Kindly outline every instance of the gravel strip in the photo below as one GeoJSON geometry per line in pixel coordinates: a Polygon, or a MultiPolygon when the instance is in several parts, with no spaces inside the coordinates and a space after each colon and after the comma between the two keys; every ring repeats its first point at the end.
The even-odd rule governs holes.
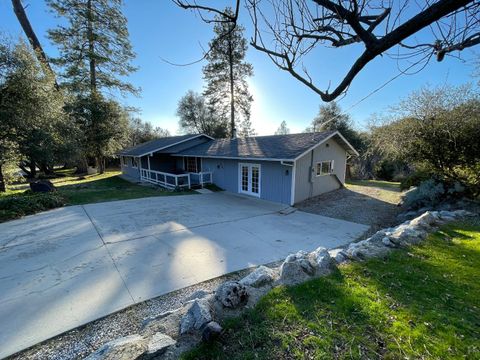
{"type": "MultiPolygon", "coordinates": [[[[213,291],[223,282],[227,280],[239,280],[251,272],[255,268],[250,268],[222,276],[148,300],[69,331],[43,342],[7,358],[11,360],[40,359],[62,360],[83,358],[98,349],[105,343],[116,338],[138,333],[142,324],[143,320],[180,307],[185,303],[190,295],[199,290],[213,291]]],[[[277,266],[282,262],[275,262],[267,266],[277,266]]]]}
{"type": "Polygon", "coordinates": [[[299,210],[320,215],[344,220],[369,225],[370,229],[363,235],[364,239],[370,236],[377,231],[383,228],[395,225],[398,221],[396,217],[400,212],[400,208],[393,203],[386,201],[382,196],[382,192],[389,191],[383,189],[364,186],[355,186],[355,191],[345,188],[330,192],[304,201],[296,205],[299,210]]]}

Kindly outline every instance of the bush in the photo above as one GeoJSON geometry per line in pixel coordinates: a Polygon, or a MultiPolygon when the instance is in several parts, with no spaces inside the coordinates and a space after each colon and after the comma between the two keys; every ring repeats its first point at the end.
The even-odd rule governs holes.
{"type": "Polygon", "coordinates": [[[4,198],[0,198],[0,221],[5,221],[36,213],[42,211],[64,206],[66,202],[63,197],[55,193],[43,193],[33,194],[30,192],[26,192],[26,194],[15,196],[9,196],[4,198]]]}
{"type": "Polygon", "coordinates": [[[413,186],[418,186],[423,182],[428,180],[432,178],[433,175],[429,172],[428,171],[420,170],[421,171],[416,171],[412,174],[408,176],[401,180],[400,187],[401,191],[406,190],[413,186]]]}

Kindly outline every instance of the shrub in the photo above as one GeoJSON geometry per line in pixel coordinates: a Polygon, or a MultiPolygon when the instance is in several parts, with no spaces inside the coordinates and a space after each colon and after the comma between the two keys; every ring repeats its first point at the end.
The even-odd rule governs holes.
{"type": "Polygon", "coordinates": [[[429,172],[424,170],[419,170],[401,180],[400,187],[401,191],[406,190],[413,186],[418,186],[423,182],[428,180],[432,178],[433,175],[429,172]]]}
{"type": "Polygon", "coordinates": [[[64,198],[56,193],[43,193],[33,194],[30,192],[26,192],[26,194],[14,196],[9,196],[4,198],[0,198],[0,221],[5,221],[42,211],[64,206],[66,202],[64,198]]]}

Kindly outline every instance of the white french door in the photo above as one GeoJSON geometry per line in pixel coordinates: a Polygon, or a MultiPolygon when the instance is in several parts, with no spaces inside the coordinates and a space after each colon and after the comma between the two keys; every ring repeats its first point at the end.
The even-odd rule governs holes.
{"type": "Polygon", "coordinates": [[[260,197],[261,179],[261,168],[260,164],[239,163],[239,192],[242,193],[258,197],[260,197]]]}

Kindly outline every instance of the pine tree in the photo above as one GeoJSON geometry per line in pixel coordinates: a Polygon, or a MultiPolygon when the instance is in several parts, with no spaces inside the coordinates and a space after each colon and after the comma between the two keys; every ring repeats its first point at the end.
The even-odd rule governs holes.
{"type": "Polygon", "coordinates": [[[126,18],[121,11],[123,0],[48,0],[48,4],[59,17],[63,17],[68,21],[66,26],[61,25],[49,31],[49,37],[59,47],[60,55],[54,62],[61,67],[65,84],[76,93],[92,93],[98,91],[119,91],[123,93],[134,93],[138,90],[122,79],[137,69],[130,64],[135,55],[130,44],[126,18]]]}
{"type": "Polygon", "coordinates": [[[109,100],[105,95],[117,92],[122,94],[135,93],[139,90],[123,79],[137,69],[130,64],[135,55],[130,44],[126,18],[122,12],[123,0],[48,0],[48,4],[57,15],[67,20],[67,26],[61,25],[49,31],[49,38],[59,46],[60,56],[53,62],[62,69],[61,75],[64,80],[63,84],[74,94],[75,99],[70,105],[70,109],[75,109],[76,122],[82,124],[86,122],[89,126],[83,126],[85,140],[84,159],[80,164],[79,168],[84,171],[86,163],[94,163],[103,173],[104,169],[104,157],[114,153],[108,149],[119,148],[119,135],[109,127],[127,130],[123,116],[119,115],[118,105],[109,100]],[[91,118],[86,120],[82,114],[88,114],[91,118]],[[114,115],[110,120],[100,117],[114,115]],[[79,110],[78,106],[84,106],[83,111],[79,110]]]}
{"type": "MultiPolygon", "coordinates": [[[[222,118],[230,118],[230,133],[232,137],[235,135],[236,127],[236,121],[241,122],[247,122],[243,127],[248,127],[250,123],[251,105],[253,98],[249,91],[248,87],[247,78],[253,75],[253,69],[252,65],[245,61],[245,57],[247,49],[247,42],[243,35],[244,28],[238,24],[234,25],[232,23],[223,21],[220,17],[217,17],[217,21],[214,27],[215,38],[210,43],[210,50],[206,57],[208,63],[203,69],[204,78],[207,83],[204,93],[209,105],[213,107],[218,116],[222,118]]],[[[225,11],[233,14],[232,9],[228,8],[225,11]]]]}

